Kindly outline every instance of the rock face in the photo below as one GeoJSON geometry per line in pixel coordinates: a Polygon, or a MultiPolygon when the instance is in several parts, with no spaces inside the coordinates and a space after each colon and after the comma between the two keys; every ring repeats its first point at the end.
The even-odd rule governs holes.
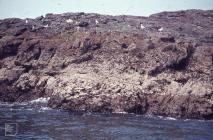
{"type": "Polygon", "coordinates": [[[74,110],[82,110],[98,112],[125,112],[141,114],[169,116],[179,118],[190,118],[213,119],[213,11],[189,10],[188,11],[170,12],[165,12],[152,15],[148,17],[124,16],[112,16],[93,14],[80,13],[48,14],[44,17],[42,16],[35,19],[8,19],[0,20],[0,101],[17,102],[27,101],[41,97],[50,97],[49,106],[53,108],[58,108],[74,110]]]}

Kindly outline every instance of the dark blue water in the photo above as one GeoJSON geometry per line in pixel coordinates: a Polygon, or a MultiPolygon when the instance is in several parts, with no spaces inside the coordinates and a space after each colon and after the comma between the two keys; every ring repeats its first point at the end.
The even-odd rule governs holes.
{"type": "Polygon", "coordinates": [[[175,120],[171,118],[153,117],[148,117],[136,115],[126,114],[111,114],[77,113],[61,110],[53,110],[37,104],[28,103],[24,104],[0,104],[0,139],[5,140],[17,139],[24,140],[36,139],[47,140],[162,140],[208,140],[213,140],[213,121],[184,120],[175,120]],[[14,136],[5,136],[5,123],[15,123],[17,134],[14,136]]]}

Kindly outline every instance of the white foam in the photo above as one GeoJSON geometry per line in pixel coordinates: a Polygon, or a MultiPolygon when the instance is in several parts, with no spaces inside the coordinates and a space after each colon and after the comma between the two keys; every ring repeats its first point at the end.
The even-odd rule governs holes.
{"type": "Polygon", "coordinates": [[[128,113],[124,111],[119,111],[121,112],[114,112],[117,114],[128,114],[128,113]]]}
{"type": "Polygon", "coordinates": [[[166,117],[165,120],[177,120],[174,118],[170,117],[166,117]]]}
{"type": "Polygon", "coordinates": [[[42,107],[37,111],[40,112],[44,112],[48,110],[51,110],[51,108],[46,107],[42,107]]]}
{"type": "Polygon", "coordinates": [[[161,116],[157,116],[158,118],[163,119],[165,117],[161,116]]]}
{"type": "Polygon", "coordinates": [[[1,107],[2,106],[6,106],[11,107],[18,105],[24,105],[22,106],[29,104],[26,102],[21,102],[23,103],[16,102],[12,103],[4,102],[0,102],[1,107]]]}
{"type": "Polygon", "coordinates": [[[186,119],[183,121],[190,121],[190,119],[186,119]]]}
{"type": "Polygon", "coordinates": [[[158,116],[157,117],[157,118],[165,120],[178,120],[176,118],[170,117],[158,116]]]}
{"type": "Polygon", "coordinates": [[[13,104],[12,104],[5,102],[0,102],[0,105],[3,106],[9,106],[10,107],[15,105],[13,104]]]}
{"type": "Polygon", "coordinates": [[[30,101],[30,103],[47,103],[49,101],[50,97],[46,98],[41,98],[43,97],[30,101]]]}
{"type": "Polygon", "coordinates": [[[51,108],[47,107],[41,107],[40,111],[41,110],[51,110],[51,108]]]}
{"type": "Polygon", "coordinates": [[[15,102],[14,105],[21,105],[24,106],[29,104],[26,102],[20,102],[22,103],[18,102],[15,102]]]}
{"type": "Polygon", "coordinates": [[[19,109],[10,108],[10,111],[19,111],[24,109],[18,108],[19,109]]]}

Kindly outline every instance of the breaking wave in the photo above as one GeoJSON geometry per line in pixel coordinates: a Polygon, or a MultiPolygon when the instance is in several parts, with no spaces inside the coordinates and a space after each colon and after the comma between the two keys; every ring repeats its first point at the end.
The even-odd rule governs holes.
{"type": "Polygon", "coordinates": [[[30,103],[47,103],[49,101],[50,97],[44,98],[43,97],[30,101],[30,103]]]}

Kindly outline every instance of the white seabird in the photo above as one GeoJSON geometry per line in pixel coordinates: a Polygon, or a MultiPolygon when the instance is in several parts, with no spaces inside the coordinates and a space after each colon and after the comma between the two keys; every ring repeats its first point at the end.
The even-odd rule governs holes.
{"type": "Polygon", "coordinates": [[[141,29],[145,29],[145,26],[142,24],[140,24],[140,27],[141,29]]]}
{"type": "Polygon", "coordinates": [[[75,21],[75,25],[79,24],[81,22],[75,21]]]}
{"type": "Polygon", "coordinates": [[[73,23],[73,20],[71,19],[67,19],[66,22],[69,23],[73,23]]]}
{"type": "Polygon", "coordinates": [[[28,20],[26,19],[25,23],[28,24],[28,20]]]}
{"type": "Polygon", "coordinates": [[[162,30],[163,32],[163,27],[162,27],[159,29],[157,30],[161,32],[162,30]]]}
{"type": "Polygon", "coordinates": [[[42,26],[46,28],[50,26],[48,24],[44,26],[42,26]]]}
{"type": "Polygon", "coordinates": [[[80,29],[80,27],[76,27],[77,29],[78,32],[80,29]]]}
{"type": "Polygon", "coordinates": [[[99,22],[96,18],[95,23],[98,24],[99,24],[99,22]]]}

